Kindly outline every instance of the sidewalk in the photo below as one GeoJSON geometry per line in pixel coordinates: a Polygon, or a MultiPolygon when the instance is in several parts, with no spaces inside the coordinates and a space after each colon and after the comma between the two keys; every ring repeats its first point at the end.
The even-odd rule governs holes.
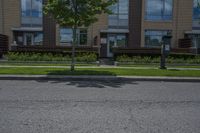
{"type": "Polygon", "coordinates": [[[168,77],[150,76],[88,76],[70,76],[52,75],[0,75],[0,80],[67,80],[65,81],[72,80],[82,80],[80,81],[89,80],[102,80],[108,82],[106,81],[113,80],[119,80],[119,82],[126,80],[143,81],[158,81],[175,82],[200,82],[200,77],[168,77]]]}
{"type": "MultiPolygon", "coordinates": [[[[76,66],[76,68],[112,68],[127,69],[158,69],[158,67],[128,67],[112,66],[107,66],[103,65],[105,66],[76,66]]],[[[8,65],[0,65],[0,68],[70,68],[70,66],[24,66],[8,65]]],[[[179,67],[181,68],[175,67],[168,67],[169,70],[173,69],[180,70],[196,70],[200,71],[200,68],[183,68],[179,67]]]]}

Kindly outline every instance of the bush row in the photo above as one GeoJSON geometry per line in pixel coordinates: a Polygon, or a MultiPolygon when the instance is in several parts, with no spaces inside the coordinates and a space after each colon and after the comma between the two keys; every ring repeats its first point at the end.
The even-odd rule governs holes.
{"type": "MultiPolygon", "coordinates": [[[[158,56],[150,57],[152,56],[131,56],[133,57],[126,55],[120,55],[122,56],[117,56],[116,60],[117,62],[128,63],[144,64],[147,63],[160,63],[160,57],[158,56]]],[[[170,64],[177,64],[175,63],[179,64],[183,63],[184,64],[200,64],[200,56],[187,56],[189,57],[185,56],[184,57],[178,56],[168,56],[166,62],[170,64]]]]}
{"type": "MultiPolygon", "coordinates": [[[[8,60],[9,61],[71,61],[71,55],[56,54],[48,53],[25,53],[13,52],[9,52],[6,56],[6,57],[8,60]]],[[[79,62],[93,62],[97,61],[97,55],[94,53],[77,53],[76,56],[76,61],[79,62]]]]}

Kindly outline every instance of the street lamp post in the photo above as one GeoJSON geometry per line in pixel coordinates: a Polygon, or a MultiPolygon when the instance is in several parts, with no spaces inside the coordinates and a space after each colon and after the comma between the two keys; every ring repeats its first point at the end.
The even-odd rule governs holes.
{"type": "Polygon", "coordinates": [[[167,36],[163,36],[162,40],[161,49],[161,58],[160,65],[160,69],[167,69],[166,64],[166,58],[169,54],[170,52],[170,48],[171,40],[172,36],[170,35],[165,35],[167,36]]]}

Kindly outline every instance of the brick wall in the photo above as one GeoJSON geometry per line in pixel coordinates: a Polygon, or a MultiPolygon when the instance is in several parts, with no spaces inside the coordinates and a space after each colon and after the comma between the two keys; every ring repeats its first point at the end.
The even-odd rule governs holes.
{"type": "Polygon", "coordinates": [[[130,0],[129,3],[129,40],[128,47],[132,48],[136,48],[140,47],[141,41],[141,25],[142,15],[141,17],[142,13],[142,1],[140,0],[130,0]]]}
{"type": "Polygon", "coordinates": [[[144,34],[145,29],[162,30],[171,30],[173,31],[172,46],[173,48],[177,48],[178,46],[178,40],[183,38],[184,36],[184,32],[187,31],[191,31],[192,29],[192,23],[193,1],[191,0],[174,0],[173,7],[174,5],[173,12],[173,19],[174,20],[165,22],[161,21],[154,22],[152,21],[146,21],[145,18],[145,12],[146,0],[141,0],[143,1],[143,5],[142,7],[143,9],[142,14],[142,18],[141,25],[142,23],[141,34],[141,46],[144,47],[145,39],[145,32],[144,34]]]}
{"type": "Polygon", "coordinates": [[[12,43],[13,39],[13,34],[11,28],[16,27],[20,27],[21,19],[20,21],[21,16],[20,18],[20,13],[21,9],[20,0],[1,0],[2,4],[3,2],[3,8],[4,6],[3,11],[4,15],[2,16],[4,16],[2,20],[4,25],[2,30],[5,32],[1,32],[4,34],[8,36],[9,36],[9,44],[12,43]]]}

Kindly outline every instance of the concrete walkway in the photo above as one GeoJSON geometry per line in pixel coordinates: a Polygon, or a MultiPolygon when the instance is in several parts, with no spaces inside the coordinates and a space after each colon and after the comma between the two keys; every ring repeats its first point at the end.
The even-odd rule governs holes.
{"type": "MultiPolygon", "coordinates": [[[[113,66],[109,66],[103,65],[105,66],[76,66],[76,68],[114,68],[118,69],[116,68],[123,69],[158,69],[158,67],[127,67],[113,66]]],[[[23,65],[25,66],[10,65],[0,65],[0,68],[70,68],[70,66],[29,66],[23,65]]],[[[175,67],[168,67],[169,70],[173,69],[180,70],[198,70],[199,72],[200,68],[183,68],[179,67],[181,68],[175,67]]]]}

